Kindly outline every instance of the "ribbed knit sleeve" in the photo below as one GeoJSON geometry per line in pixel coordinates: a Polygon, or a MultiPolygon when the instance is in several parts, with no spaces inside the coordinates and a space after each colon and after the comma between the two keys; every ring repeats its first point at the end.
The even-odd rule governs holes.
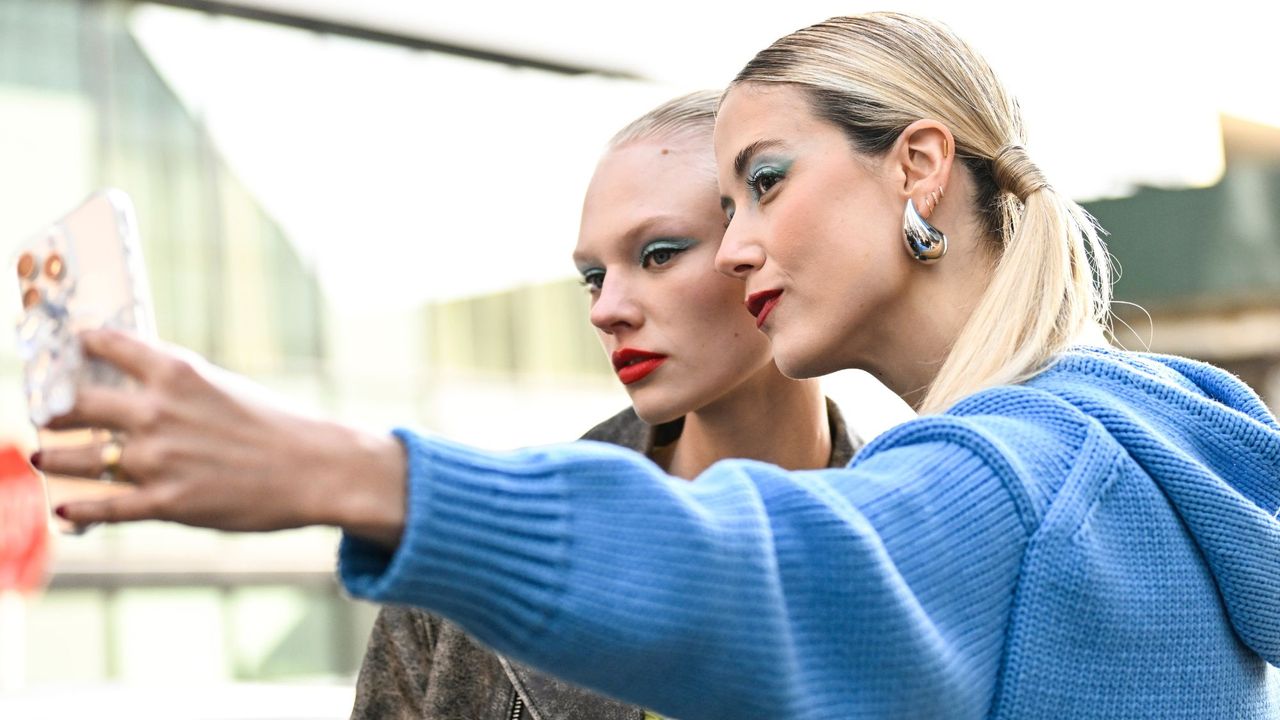
{"type": "Polygon", "coordinates": [[[372,600],[420,605],[450,618],[496,650],[563,677],[684,720],[727,716],[756,718],[983,717],[991,706],[1018,569],[1035,514],[1012,472],[983,438],[950,421],[877,441],[849,469],[793,472],[750,461],[719,462],[692,483],[668,477],[642,455],[592,442],[495,454],[397,430],[409,456],[408,514],[401,546],[391,554],[351,537],[343,539],[340,573],[350,593],[372,600]]]}

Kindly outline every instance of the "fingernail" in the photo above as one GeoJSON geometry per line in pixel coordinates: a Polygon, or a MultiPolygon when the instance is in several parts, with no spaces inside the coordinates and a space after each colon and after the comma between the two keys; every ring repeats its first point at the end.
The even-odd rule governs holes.
{"type": "Polygon", "coordinates": [[[69,519],[68,518],[66,507],[65,505],[60,505],[55,508],[54,512],[57,516],[65,520],[69,519]]]}
{"type": "Polygon", "coordinates": [[[40,469],[41,465],[42,454],[41,451],[35,451],[30,457],[30,463],[35,469],[40,469]]]}

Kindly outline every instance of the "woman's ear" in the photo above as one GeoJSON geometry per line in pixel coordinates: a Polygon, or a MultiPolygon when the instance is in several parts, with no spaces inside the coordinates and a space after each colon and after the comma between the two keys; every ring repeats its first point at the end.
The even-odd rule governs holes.
{"type": "Polygon", "coordinates": [[[935,120],[923,119],[912,123],[901,133],[891,152],[891,159],[903,177],[902,200],[912,199],[918,213],[925,218],[930,216],[944,195],[955,156],[955,144],[953,135],[947,127],[935,120]]]}

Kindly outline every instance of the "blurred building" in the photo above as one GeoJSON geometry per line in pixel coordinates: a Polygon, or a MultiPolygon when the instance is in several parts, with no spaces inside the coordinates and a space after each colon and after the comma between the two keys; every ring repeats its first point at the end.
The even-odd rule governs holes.
{"type": "MultiPolygon", "coordinates": [[[[9,258],[16,243],[102,185],[127,188],[141,209],[139,216],[160,334],[269,382],[274,378],[305,396],[318,397],[329,379],[324,367],[326,310],[315,278],[271,219],[220,158],[198,118],[181,106],[136,45],[127,27],[128,4],[63,0],[3,0],[0,5],[0,240],[9,258]]],[[[371,612],[340,597],[332,578],[332,535],[304,532],[270,544],[264,555],[227,536],[154,526],[95,530],[80,538],[60,538],[52,587],[27,607],[25,678],[0,678],[9,684],[92,684],[107,681],[165,682],[348,676],[354,669],[371,612]]],[[[11,342],[0,343],[0,435],[6,441],[33,448],[11,342]]],[[[4,302],[7,317],[17,317],[11,273],[5,273],[4,302]]]]}
{"type": "Polygon", "coordinates": [[[1233,371],[1263,395],[1273,409],[1280,408],[1280,128],[1224,117],[1222,121],[1226,169],[1221,181],[1209,187],[1189,189],[1140,188],[1132,197],[1085,203],[1109,234],[1108,243],[1120,270],[1115,290],[1118,337],[1127,348],[1179,354],[1208,361],[1233,371]]]}
{"type": "MultiPolygon", "coordinates": [[[[127,188],[137,207],[160,336],[269,386],[301,405],[373,425],[422,425],[496,448],[571,438],[626,403],[584,317],[586,294],[574,281],[538,284],[470,301],[386,308],[374,301],[354,308],[324,295],[315,269],[227,162],[197,109],[184,105],[138,43],[130,20],[139,3],[123,1],[0,0],[0,244],[9,248],[101,186],[127,188]]],[[[0,686],[90,686],[115,681],[145,684],[332,680],[351,683],[376,609],[343,597],[332,575],[337,533],[318,529],[251,538],[153,524],[92,530],[83,537],[59,538],[51,587],[26,607],[23,678],[0,678],[0,686]]],[[[0,343],[0,440],[34,450],[11,343],[0,343]]],[[[0,285],[0,304],[11,318],[18,315],[16,282],[6,273],[0,285]]],[[[300,172],[323,172],[326,148],[316,147],[313,166],[300,172]]],[[[351,238],[351,253],[361,252],[362,240],[351,238]]]]}

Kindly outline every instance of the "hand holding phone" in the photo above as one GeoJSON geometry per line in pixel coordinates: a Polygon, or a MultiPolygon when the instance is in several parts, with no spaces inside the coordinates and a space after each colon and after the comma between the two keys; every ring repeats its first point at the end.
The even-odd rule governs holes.
{"type": "MultiPolygon", "coordinates": [[[[31,237],[19,250],[15,262],[24,311],[18,324],[18,353],[24,365],[24,382],[30,419],[39,429],[41,448],[108,443],[110,433],[100,429],[50,431],[42,428],[51,418],[67,413],[74,405],[77,388],[90,384],[126,387],[133,382],[113,366],[85,357],[77,335],[84,330],[104,327],[123,330],[147,339],[154,337],[154,324],[133,207],[128,195],[115,189],[97,192],[69,214],[31,237]]],[[[118,490],[118,483],[75,480],[59,476],[46,476],[46,488],[52,506],[71,499],[85,499],[118,490]]]]}

